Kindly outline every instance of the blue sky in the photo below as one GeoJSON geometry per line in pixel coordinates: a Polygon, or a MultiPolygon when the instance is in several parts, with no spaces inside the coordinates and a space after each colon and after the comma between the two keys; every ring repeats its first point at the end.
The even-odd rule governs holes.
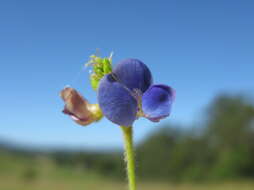
{"type": "MultiPolygon", "coordinates": [[[[85,128],[79,127],[66,116],[61,113],[64,104],[57,94],[67,84],[77,88],[90,102],[96,102],[96,94],[89,88],[88,71],[83,69],[84,64],[98,47],[102,56],[107,56],[112,51],[116,52],[113,58],[114,63],[129,57],[140,59],[150,67],[155,83],[165,83],[176,89],[177,95],[171,116],[161,123],[170,122],[184,124],[189,124],[202,119],[202,111],[215,95],[221,92],[230,92],[254,94],[253,76],[254,66],[254,1],[226,1],[221,0],[201,1],[154,0],[148,1],[98,0],[90,1],[24,1],[2,0],[0,4],[0,79],[1,83],[0,114],[0,138],[22,145],[50,147],[56,146],[82,148],[113,148],[122,146],[121,132],[119,128],[105,119],[101,122],[85,128]]],[[[158,128],[158,124],[151,123],[143,118],[135,123],[135,137],[137,142],[143,139],[145,135],[158,128]]]]}

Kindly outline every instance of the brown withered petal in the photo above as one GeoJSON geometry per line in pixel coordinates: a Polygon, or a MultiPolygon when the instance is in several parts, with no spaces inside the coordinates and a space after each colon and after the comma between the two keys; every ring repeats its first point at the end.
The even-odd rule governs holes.
{"type": "Polygon", "coordinates": [[[83,126],[85,126],[99,119],[97,118],[95,118],[93,113],[89,109],[91,106],[88,101],[79,94],[75,89],[69,87],[65,87],[60,93],[61,98],[62,98],[65,103],[65,106],[63,112],[64,113],[68,115],[77,123],[83,126]]]}

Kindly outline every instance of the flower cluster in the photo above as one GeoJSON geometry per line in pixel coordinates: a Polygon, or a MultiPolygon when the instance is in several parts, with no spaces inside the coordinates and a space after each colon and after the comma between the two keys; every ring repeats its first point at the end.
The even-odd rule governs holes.
{"type": "Polygon", "coordinates": [[[170,114],[171,107],[175,97],[175,91],[169,86],[161,84],[153,84],[153,80],[152,75],[148,67],[144,63],[137,59],[127,59],[122,61],[113,68],[112,69],[111,58],[104,58],[92,57],[90,62],[93,67],[93,72],[90,77],[92,86],[98,93],[98,104],[89,104],[78,92],[71,88],[66,88],[61,92],[61,96],[65,102],[65,106],[64,113],[69,115],[78,123],[82,125],[87,125],[93,122],[101,119],[103,115],[112,122],[121,126],[132,126],[135,120],[140,117],[144,117],[154,122],[157,122],[166,117],[170,114]]]}

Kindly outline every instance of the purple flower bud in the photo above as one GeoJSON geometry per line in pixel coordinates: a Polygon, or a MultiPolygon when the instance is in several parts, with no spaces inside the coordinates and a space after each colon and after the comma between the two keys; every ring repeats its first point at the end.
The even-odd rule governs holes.
{"type": "Polygon", "coordinates": [[[123,126],[131,126],[138,116],[144,116],[152,121],[156,122],[163,118],[167,117],[170,113],[171,106],[174,99],[174,93],[173,89],[168,86],[164,85],[152,85],[152,76],[150,71],[146,65],[140,61],[136,59],[126,59],[118,64],[113,70],[113,73],[104,76],[99,85],[98,94],[98,101],[101,108],[104,114],[108,119],[117,124],[123,126]]]}

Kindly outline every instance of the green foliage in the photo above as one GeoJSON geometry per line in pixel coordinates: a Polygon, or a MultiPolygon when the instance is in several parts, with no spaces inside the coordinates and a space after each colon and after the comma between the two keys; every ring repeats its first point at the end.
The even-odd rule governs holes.
{"type": "Polygon", "coordinates": [[[117,179],[123,178],[124,174],[124,164],[122,161],[122,155],[119,153],[84,153],[86,152],[72,153],[72,154],[64,152],[65,153],[58,153],[53,153],[52,157],[57,165],[63,168],[77,168],[85,172],[88,172],[97,173],[103,176],[109,177],[113,177],[117,179]]]}
{"type": "Polygon", "coordinates": [[[170,162],[172,155],[172,149],[171,147],[175,146],[176,139],[178,138],[177,132],[176,132],[172,130],[172,133],[168,133],[168,131],[163,130],[151,136],[145,141],[140,145],[138,146],[137,151],[137,156],[138,170],[137,168],[138,176],[145,178],[165,178],[172,177],[171,174],[176,175],[174,174],[173,174],[170,167],[171,163],[170,162]]]}
{"type": "Polygon", "coordinates": [[[181,181],[190,180],[194,181],[205,180],[212,180],[244,178],[254,178],[254,166],[253,162],[254,158],[254,108],[251,102],[242,97],[223,95],[215,98],[208,108],[207,119],[203,126],[203,132],[184,131],[180,131],[178,126],[165,126],[163,130],[147,139],[145,142],[138,147],[138,153],[140,166],[139,171],[141,176],[145,178],[166,178],[175,181],[181,181]]]}

